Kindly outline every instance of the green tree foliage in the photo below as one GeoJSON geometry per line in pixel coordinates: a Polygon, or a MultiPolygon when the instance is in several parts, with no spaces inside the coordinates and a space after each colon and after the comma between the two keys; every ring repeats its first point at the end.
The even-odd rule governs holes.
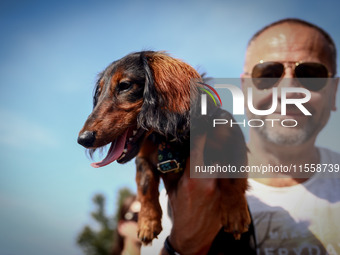
{"type": "Polygon", "coordinates": [[[130,196],[132,193],[129,189],[123,188],[119,190],[115,215],[111,216],[107,216],[105,213],[105,197],[101,194],[96,194],[92,200],[96,207],[95,211],[91,213],[92,218],[98,223],[99,227],[96,228],[96,231],[87,225],[83,229],[78,236],[77,241],[78,244],[86,255],[109,255],[111,252],[114,239],[114,235],[115,229],[117,225],[117,214],[122,204],[126,197],[130,196]]]}

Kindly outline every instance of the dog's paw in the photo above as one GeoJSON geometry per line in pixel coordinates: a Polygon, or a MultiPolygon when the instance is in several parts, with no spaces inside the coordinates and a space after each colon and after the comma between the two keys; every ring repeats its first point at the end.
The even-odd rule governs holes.
{"type": "Polygon", "coordinates": [[[151,243],[154,238],[158,238],[157,237],[162,230],[161,221],[155,220],[142,220],[142,221],[139,225],[138,233],[138,237],[144,245],[151,243]]]}
{"type": "Polygon", "coordinates": [[[233,234],[235,239],[238,240],[241,238],[241,234],[248,231],[251,220],[247,206],[236,206],[232,208],[227,206],[222,206],[222,224],[224,227],[224,231],[228,232],[233,234]]]}

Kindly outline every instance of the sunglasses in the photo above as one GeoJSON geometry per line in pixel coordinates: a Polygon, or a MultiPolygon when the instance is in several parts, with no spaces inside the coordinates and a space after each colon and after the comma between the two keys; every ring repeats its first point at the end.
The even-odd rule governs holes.
{"type": "MultiPolygon", "coordinates": [[[[327,78],[332,77],[332,73],[329,72],[326,66],[320,63],[312,62],[284,62],[293,67],[294,71],[294,76],[303,87],[311,91],[318,91],[325,87],[327,83],[327,78]]],[[[284,63],[271,61],[266,62],[260,61],[260,63],[256,64],[253,68],[251,75],[255,87],[261,90],[269,89],[275,86],[282,78],[284,74],[285,68],[284,63]]]]}
{"type": "Polygon", "coordinates": [[[133,212],[129,211],[124,215],[124,219],[127,221],[133,221],[138,222],[138,212],[133,212]]]}

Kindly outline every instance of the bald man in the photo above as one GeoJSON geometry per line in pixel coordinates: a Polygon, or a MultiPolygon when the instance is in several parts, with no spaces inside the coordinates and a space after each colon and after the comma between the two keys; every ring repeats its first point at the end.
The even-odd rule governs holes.
{"type": "MultiPolygon", "coordinates": [[[[327,149],[316,147],[315,141],[319,133],[327,123],[331,112],[336,110],[336,96],[337,86],[336,69],[336,50],[333,40],[324,30],[310,23],[296,19],[285,19],[268,25],[253,36],[248,45],[242,79],[242,88],[246,94],[248,88],[252,88],[253,94],[252,102],[255,109],[262,110],[268,109],[272,106],[273,90],[288,87],[286,99],[300,99],[305,96],[301,91],[290,88],[303,88],[310,92],[310,98],[304,106],[311,115],[306,115],[296,107],[287,104],[286,115],[281,115],[282,94],[278,93],[278,104],[273,113],[263,116],[255,115],[247,110],[248,119],[261,119],[267,124],[259,128],[250,128],[249,149],[249,166],[269,165],[274,166],[294,166],[303,172],[274,172],[269,175],[255,176],[249,180],[250,186],[247,197],[255,228],[257,253],[265,255],[316,254],[340,254],[340,184],[339,173],[340,155],[327,149]],[[297,124],[290,128],[277,124],[269,125],[271,119],[297,124]],[[306,77],[319,77],[316,83],[307,83],[300,79],[306,77]],[[322,172],[314,170],[323,168],[322,172]],[[264,78],[270,78],[268,83],[264,78]]],[[[214,254],[213,250],[218,254],[252,254],[254,247],[247,239],[243,246],[250,246],[249,252],[224,249],[230,246],[230,241],[220,242],[216,245],[225,247],[220,249],[211,248],[216,244],[216,239],[221,239],[219,233],[221,229],[218,202],[221,191],[216,186],[216,180],[191,179],[185,173],[178,186],[177,192],[168,195],[170,204],[173,211],[172,228],[162,250],[162,254],[208,254],[214,254]]],[[[195,148],[191,153],[191,158],[196,158],[198,162],[202,161],[205,137],[200,137],[196,142],[195,148]]]]}
{"type": "MultiPolygon", "coordinates": [[[[281,172],[248,180],[251,186],[248,193],[248,201],[255,225],[259,254],[328,254],[340,254],[340,222],[338,218],[340,214],[340,182],[338,169],[340,161],[340,155],[327,149],[316,147],[315,142],[319,133],[327,123],[331,112],[336,110],[336,104],[337,78],[333,78],[336,74],[336,49],[333,41],[327,33],[318,27],[304,21],[293,19],[285,19],[272,24],[258,32],[251,40],[248,46],[242,79],[264,77],[264,72],[278,73],[272,77],[281,79],[272,87],[304,88],[310,90],[311,98],[305,106],[312,116],[304,115],[297,107],[287,106],[287,115],[280,114],[281,94],[278,92],[278,106],[276,111],[272,114],[264,116],[256,116],[247,110],[248,118],[275,119],[283,120],[292,119],[296,120],[297,126],[293,128],[287,128],[281,125],[265,125],[260,128],[250,128],[249,151],[248,157],[249,165],[296,166],[298,171],[287,174],[281,172]],[[299,82],[299,77],[303,74],[307,75],[312,70],[315,77],[326,77],[330,79],[320,79],[320,87],[303,80],[299,82]],[[319,166],[319,171],[312,169],[319,166]],[[281,68],[279,72],[274,68],[281,68]]],[[[243,82],[243,88],[245,92],[251,86],[253,90],[253,104],[256,109],[267,109],[271,104],[272,88],[259,88],[257,83],[243,82]]],[[[299,98],[305,96],[298,93],[289,93],[286,98],[299,98]]]]}

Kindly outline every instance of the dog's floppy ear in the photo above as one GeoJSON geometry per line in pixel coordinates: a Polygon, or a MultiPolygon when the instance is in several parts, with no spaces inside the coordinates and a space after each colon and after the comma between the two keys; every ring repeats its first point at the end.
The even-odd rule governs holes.
{"type": "Polygon", "coordinates": [[[138,117],[138,123],[145,129],[155,131],[163,135],[170,135],[175,138],[179,138],[190,126],[190,87],[195,79],[200,79],[200,75],[189,65],[177,59],[173,58],[162,52],[141,52],[141,59],[145,73],[144,102],[140,113],[138,117]]]}

